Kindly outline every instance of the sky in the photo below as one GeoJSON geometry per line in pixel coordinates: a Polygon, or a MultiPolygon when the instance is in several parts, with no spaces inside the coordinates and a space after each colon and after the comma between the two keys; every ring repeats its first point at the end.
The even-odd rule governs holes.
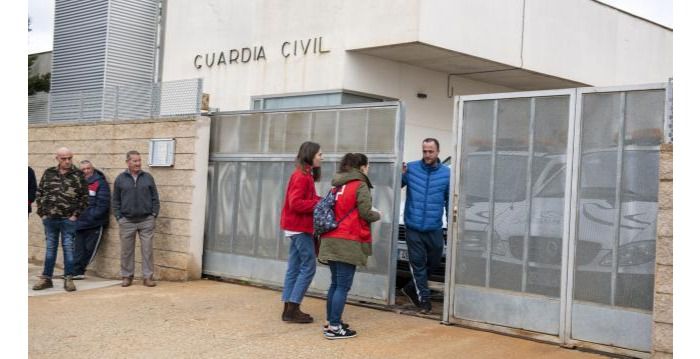
{"type": "MultiPolygon", "coordinates": [[[[32,22],[31,26],[32,30],[29,34],[29,54],[34,53],[48,51],[52,50],[53,38],[53,30],[54,0],[29,0],[28,3],[29,16],[32,22]]],[[[602,2],[636,15],[658,23],[668,27],[673,27],[672,8],[672,0],[599,0],[602,2]]]]}

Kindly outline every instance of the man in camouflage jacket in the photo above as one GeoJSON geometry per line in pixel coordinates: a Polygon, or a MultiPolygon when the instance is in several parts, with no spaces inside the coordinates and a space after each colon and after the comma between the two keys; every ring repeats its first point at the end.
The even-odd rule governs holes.
{"type": "Polygon", "coordinates": [[[33,286],[33,290],[40,290],[53,287],[52,279],[60,233],[64,259],[64,289],[71,292],[76,290],[72,280],[73,266],[73,250],[77,221],[82,211],[88,207],[88,192],[87,183],[82,173],[72,162],[73,154],[68,148],[62,147],[56,153],[57,166],[48,168],[43,174],[38,188],[36,201],[37,205],[37,214],[41,217],[45,229],[46,241],[46,250],[44,268],[40,281],[33,286]]]}

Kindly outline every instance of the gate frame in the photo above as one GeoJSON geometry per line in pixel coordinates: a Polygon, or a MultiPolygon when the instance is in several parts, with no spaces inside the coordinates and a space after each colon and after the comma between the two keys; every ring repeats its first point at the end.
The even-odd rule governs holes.
{"type": "MultiPolygon", "coordinates": [[[[387,297],[385,301],[372,298],[349,295],[348,300],[372,303],[383,305],[395,305],[395,292],[396,270],[400,209],[402,168],[400,164],[403,160],[405,128],[405,104],[400,101],[386,101],[381,102],[338,105],[258,110],[224,111],[213,113],[213,117],[217,115],[240,115],[301,112],[309,112],[329,110],[360,109],[370,109],[396,107],[396,113],[394,135],[394,155],[378,154],[366,154],[369,160],[381,163],[390,164],[394,163],[396,168],[393,174],[394,190],[394,200],[392,217],[392,235],[390,239],[388,263],[387,297]]],[[[246,153],[238,154],[210,152],[208,160],[208,166],[213,163],[223,162],[236,163],[249,161],[266,162],[279,162],[294,161],[296,154],[273,153],[269,154],[255,153],[246,153]]],[[[251,278],[237,276],[204,269],[207,248],[204,248],[202,257],[202,274],[220,276],[236,280],[251,281],[251,278]]],[[[281,289],[282,285],[264,280],[257,279],[253,282],[266,287],[281,289]]],[[[324,159],[338,162],[342,157],[342,153],[324,154],[324,159]]],[[[325,298],[325,291],[309,288],[308,294],[320,296],[325,298]]],[[[210,226],[214,223],[208,218],[204,228],[208,231],[210,226]]],[[[214,176],[217,177],[218,167],[214,167],[214,176]]],[[[209,210],[210,203],[206,203],[209,210]]],[[[213,212],[210,216],[217,216],[213,212]]]]}
{"type": "MultiPolygon", "coordinates": [[[[451,168],[449,207],[452,213],[447,214],[453,219],[448,222],[448,228],[445,290],[442,320],[442,324],[462,326],[518,336],[551,343],[570,348],[584,348],[596,351],[645,358],[649,358],[652,353],[584,341],[572,338],[573,284],[575,260],[576,238],[578,227],[578,188],[580,177],[582,114],[582,99],[584,94],[629,91],[664,90],[667,95],[672,87],[672,82],[656,83],[622,86],[596,87],[588,87],[548,90],[456,96],[454,102],[453,133],[453,150],[455,154],[455,163],[451,168]],[[457,236],[457,227],[453,225],[457,220],[459,211],[458,207],[459,190],[462,156],[462,135],[464,123],[464,103],[468,101],[489,100],[558,96],[569,95],[568,136],[566,157],[567,161],[564,207],[562,230],[562,262],[561,267],[559,335],[553,335],[500,325],[454,317],[455,260],[456,252],[454,241],[457,236]]],[[[668,95],[666,98],[664,117],[664,128],[668,118],[668,95]]]]}

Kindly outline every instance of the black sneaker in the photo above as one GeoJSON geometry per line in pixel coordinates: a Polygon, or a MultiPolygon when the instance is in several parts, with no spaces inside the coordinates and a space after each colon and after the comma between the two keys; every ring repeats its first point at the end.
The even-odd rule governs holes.
{"type": "MultiPolygon", "coordinates": [[[[347,329],[349,328],[349,324],[342,322],[341,321],[341,325],[342,329],[347,329]]],[[[323,333],[325,333],[329,330],[329,326],[328,324],[324,324],[323,329],[323,333]]]]}
{"type": "Polygon", "coordinates": [[[402,294],[409,298],[412,304],[417,307],[420,307],[420,302],[417,294],[413,291],[402,288],[401,291],[402,294]]]}
{"type": "Polygon", "coordinates": [[[324,332],[324,337],[331,340],[336,339],[341,339],[352,338],[356,336],[357,335],[356,331],[349,329],[345,329],[341,327],[342,328],[340,328],[336,330],[329,329],[328,331],[324,332]]]}
{"type": "Polygon", "coordinates": [[[420,303],[420,313],[423,314],[430,314],[432,310],[432,305],[430,301],[427,301],[420,303]]]}

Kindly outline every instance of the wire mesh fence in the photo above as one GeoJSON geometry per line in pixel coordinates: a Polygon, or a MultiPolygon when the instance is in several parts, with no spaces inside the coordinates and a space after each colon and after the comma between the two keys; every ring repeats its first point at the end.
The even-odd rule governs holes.
{"type": "Polygon", "coordinates": [[[91,121],[153,118],[194,115],[200,113],[202,93],[202,79],[189,79],[155,83],[147,85],[111,86],[101,89],[54,93],[38,93],[28,97],[28,123],[34,123],[61,121],[91,121]]]}

